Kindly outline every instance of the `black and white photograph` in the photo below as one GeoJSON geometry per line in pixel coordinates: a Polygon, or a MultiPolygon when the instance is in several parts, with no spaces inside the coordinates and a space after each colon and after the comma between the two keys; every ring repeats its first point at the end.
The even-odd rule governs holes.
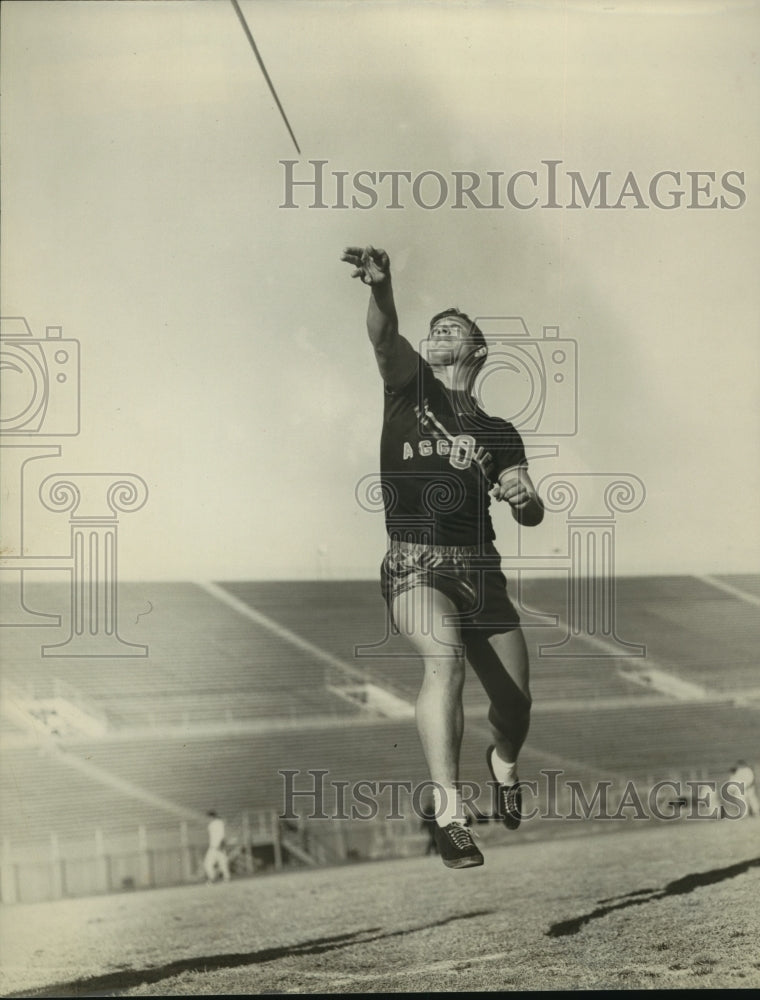
{"type": "Polygon", "coordinates": [[[260,995],[760,988],[760,913],[760,0],[3,0],[0,15],[0,994],[5,997],[260,995]]]}

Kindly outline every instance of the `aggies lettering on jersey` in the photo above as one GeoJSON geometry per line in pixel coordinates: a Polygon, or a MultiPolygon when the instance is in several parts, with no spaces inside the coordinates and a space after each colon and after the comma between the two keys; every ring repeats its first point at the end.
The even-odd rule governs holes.
{"type": "Polygon", "coordinates": [[[428,363],[420,358],[418,371],[405,386],[393,391],[386,387],[384,420],[381,442],[381,474],[388,534],[393,538],[436,545],[476,545],[493,540],[494,534],[489,511],[490,503],[489,489],[500,473],[506,469],[527,464],[523,443],[517,430],[508,421],[488,416],[469,395],[451,391],[437,379],[428,363]]]}

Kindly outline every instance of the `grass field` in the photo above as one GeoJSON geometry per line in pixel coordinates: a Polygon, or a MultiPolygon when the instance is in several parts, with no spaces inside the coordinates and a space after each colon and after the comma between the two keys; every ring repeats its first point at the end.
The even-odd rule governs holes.
{"type": "Polygon", "coordinates": [[[682,822],[649,830],[583,835],[536,843],[511,842],[505,830],[485,844],[486,864],[480,869],[449,871],[434,856],[256,877],[212,886],[201,885],[4,908],[2,921],[3,966],[3,996],[254,995],[267,992],[332,993],[617,989],[760,988],[760,819],[682,822]]]}

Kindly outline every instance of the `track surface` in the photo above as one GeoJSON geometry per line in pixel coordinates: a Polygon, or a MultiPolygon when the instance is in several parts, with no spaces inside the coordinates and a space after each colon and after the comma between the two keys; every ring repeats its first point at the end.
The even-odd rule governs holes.
{"type": "Polygon", "coordinates": [[[215,886],[195,886],[6,908],[2,916],[3,949],[14,961],[4,969],[4,996],[184,995],[252,994],[266,992],[339,993],[541,989],[718,988],[760,988],[760,819],[738,821],[682,821],[658,828],[566,837],[551,843],[510,843],[507,831],[486,843],[486,865],[480,869],[449,871],[435,858],[418,858],[256,878],[215,886]]]}

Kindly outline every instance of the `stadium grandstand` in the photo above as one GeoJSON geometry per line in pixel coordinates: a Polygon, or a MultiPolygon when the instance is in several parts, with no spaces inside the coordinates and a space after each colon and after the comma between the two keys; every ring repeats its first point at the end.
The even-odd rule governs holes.
{"type": "MultiPolygon", "coordinates": [[[[320,580],[212,583],[124,582],[120,587],[120,635],[146,649],[146,656],[59,656],[70,630],[67,590],[56,583],[26,583],[22,606],[48,624],[3,628],[2,757],[2,898],[8,903],[200,880],[207,808],[226,816],[236,874],[423,852],[426,838],[413,811],[388,819],[385,801],[372,822],[360,814],[339,822],[343,790],[363,781],[420,784],[427,776],[413,717],[420,667],[402,640],[389,629],[376,582],[320,580]]],[[[615,581],[615,634],[587,631],[568,645],[568,590],[565,578],[538,574],[516,587],[532,659],[533,723],[520,768],[523,780],[545,780],[547,772],[564,782],[652,785],[659,781],[724,780],[737,758],[757,759],[760,694],[756,663],[760,578],[749,576],[626,578],[615,581]]],[[[486,790],[487,701],[473,675],[466,683],[462,777],[486,790]]],[[[511,835],[526,839],[573,833],[574,824],[538,818],[511,835]]],[[[487,795],[474,799],[476,815],[488,817],[487,795]]]]}

